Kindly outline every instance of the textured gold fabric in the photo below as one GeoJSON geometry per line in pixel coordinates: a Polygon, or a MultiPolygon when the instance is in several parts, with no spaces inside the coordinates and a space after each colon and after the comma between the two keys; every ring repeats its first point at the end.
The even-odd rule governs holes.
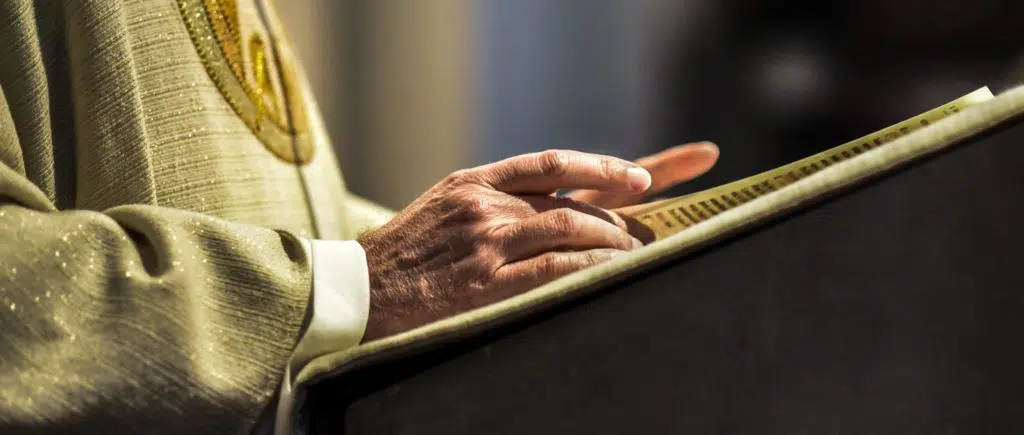
{"type": "Polygon", "coordinates": [[[265,410],[281,379],[282,371],[300,333],[311,289],[309,262],[296,236],[344,240],[390,216],[361,201],[348,207],[344,185],[307,86],[280,34],[273,11],[252,1],[236,1],[242,33],[259,35],[275,62],[266,62],[261,89],[287,98],[304,117],[291,119],[291,139],[304,136],[311,159],[288,159],[254,132],[210,76],[176,0],[130,0],[54,1],[4,0],[0,5],[0,227],[0,433],[234,433],[246,431],[265,410]],[[357,216],[358,228],[348,226],[349,215],[357,216]]]}

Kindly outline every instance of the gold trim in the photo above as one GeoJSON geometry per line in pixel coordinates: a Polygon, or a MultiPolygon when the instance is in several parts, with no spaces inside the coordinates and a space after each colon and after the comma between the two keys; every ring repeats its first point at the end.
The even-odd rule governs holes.
{"type": "MultiPolygon", "coordinates": [[[[254,134],[274,155],[290,163],[305,164],[311,161],[313,156],[313,148],[306,132],[297,130],[281,123],[271,112],[260,108],[263,100],[254,98],[258,93],[244,79],[244,72],[241,65],[233,64],[225,52],[224,45],[231,46],[231,38],[226,45],[222,43],[212,23],[217,22],[226,38],[238,32],[238,26],[226,13],[232,12],[233,2],[221,0],[177,0],[180,11],[191,38],[209,76],[227,102],[254,134]],[[215,13],[219,18],[211,18],[205,2],[218,6],[215,13]]],[[[304,120],[293,119],[291,124],[299,126],[307,125],[304,120]]],[[[233,11],[237,18],[237,10],[233,11]]],[[[305,112],[297,111],[299,115],[305,112]]],[[[296,100],[295,104],[302,104],[296,100]]]]}
{"type": "Polygon", "coordinates": [[[255,80],[255,87],[251,97],[255,102],[257,109],[257,118],[256,129],[262,128],[260,121],[265,115],[273,119],[279,119],[277,112],[277,97],[270,79],[270,69],[268,64],[265,44],[261,36],[258,33],[251,36],[249,44],[249,51],[251,58],[255,80]]]}
{"type": "Polygon", "coordinates": [[[208,16],[225,56],[237,77],[244,82],[244,73],[239,20],[236,0],[204,0],[205,5],[208,16]]]}
{"type": "Polygon", "coordinates": [[[986,86],[932,110],[844,144],[772,170],[714,188],[681,197],[630,207],[619,212],[635,218],[652,230],[658,240],[669,237],[755,199],[784,188],[829,167],[886,145],[915,131],[933,124],[970,106],[982,103],[995,97],[986,86]]]}

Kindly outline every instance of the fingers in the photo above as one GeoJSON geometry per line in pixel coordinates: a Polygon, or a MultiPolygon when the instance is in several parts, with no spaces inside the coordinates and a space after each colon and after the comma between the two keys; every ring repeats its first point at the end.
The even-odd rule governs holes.
{"type": "Polygon", "coordinates": [[[636,204],[642,201],[647,197],[657,194],[680,183],[691,180],[705,173],[713,167],[717,161],[719,154],[718,147],[709,142],[702,142],[677,146],[653,155],[638,159],[637,163],[649,171],[653,180],[650,188],[643,192],[627,193],[604,192],[591,190],[578,191],[570,194],[571,198],[605,208],[613,208],[636,204]]]}
{"type": "Polygon", "coordinates": [[[625,230],[595,216],[568,208],[560,208],[534,215],[503,228],[499,234],[502,241],[502,249],[508,262],[513,262],[543,254],[550,251],[580,251],[598,248],[612,248],[625,251],[642,247],[643,243],[630,235],[625,230]]]}
{"type": "Polygon", "coordinates": [[[481,180],[497,190],[514,194],[549,193],[566,188],[639,193],[647,189],[651,183],[651,175],[644,169],[633,163],[612,157],[566,150],[554,150],[513,157],[496,163],[478,168],[481,180]]]}
{"type": "Polygon", "coordinates": [[[588,204],[580,202],[568,197],[556,197],[544,195],[529,195],[518,197],[530,206],[535,213],[541,213],[562,208],[566,208],[597,217],[623,230],[628,230],[629,226],[622,216],[614,212],[588,204]]]}
{"type": "Polygon", "coordinates": [[[606,221],[625,231],[645,245],[654,241],[656,236],[650,228],[634,218],[615,211],[605,209],[565,197],[537,196],[526,196],[520,198],[529,204],[535,211],[539,213],[560,208],[568,208],[583,213],[591,215],[606,221]]]}
{"type": "Polygon", "coordinates": [[[501,289],[498,297],[502,299],[534,288],[576,271],[607,261],[625,252],[617,249],[594,249],[585,251],[569,252],[550,252],[506,265],[497,270],[494,277],[500,284],[497,288],[501,289]]]}
{"type": "Polygon", "coordinates": [[[650,228],[634,218],[616,211],[608,210],[585,203],[566,197],[556,197],[536,195],[516,197],[530,206],[534,212],[540,213],[561,208],[566,208],[597,217],[625,231],[645,245],[654,241],[657,237],[650,228]]]}

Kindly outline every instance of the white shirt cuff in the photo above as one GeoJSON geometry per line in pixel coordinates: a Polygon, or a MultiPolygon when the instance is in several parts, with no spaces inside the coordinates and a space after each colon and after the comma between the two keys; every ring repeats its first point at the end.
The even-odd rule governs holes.
{"type": "Polygon", "coordinates": [[[317,357],[356,346],[361,342],[368,319],[370,298],[369,291],[369,279],[365,253],[361,246],[355,241],[313,240],[301,239],[310,257],[313,280],[311,308],[312,312],[310,321],[287,364],[277,407],[274,429],[275,435],[294,434],[296,428],[293,420],[296,406],[300,406],[301,398],[297,396],[293,382],[294,378],[304,366],[317,357]]]}

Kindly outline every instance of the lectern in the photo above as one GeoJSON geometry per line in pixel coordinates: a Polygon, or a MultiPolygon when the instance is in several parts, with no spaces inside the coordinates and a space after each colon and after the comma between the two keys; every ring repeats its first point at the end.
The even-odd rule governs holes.
{"type": "Polygon", "coordinates": [[[321,361],[316,384],[307,392],[304,418],[315,432],[360,435],[395,434],[949,434],[1024,433],[1024,122],[1024,89],[1016,89],[807,178],[792,186],[797,192],[778,190],[720,216],[738,221],[730,230],[703,236],[699,225],[607,264],[541,288],[542,297],[528,294],[485,313],[456,318],[357,354],[321,361]]]}

